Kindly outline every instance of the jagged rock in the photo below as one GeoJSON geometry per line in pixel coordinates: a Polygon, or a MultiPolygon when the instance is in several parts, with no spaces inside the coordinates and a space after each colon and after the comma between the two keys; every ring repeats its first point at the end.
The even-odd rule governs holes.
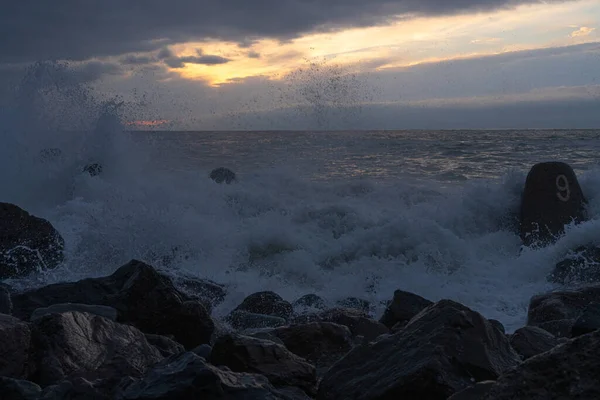
{"type": "Polygon", "coordinates": [[[536,326],[548,332],[554,336],[558,338],[571,338],[572,328],[575,322],[575,319],[562,319],[560,320],[554,320],[540,323],[536,326]]]}
{"type": "Polygon", "coordinates": [[[208,400],[226,399],[231,400],[305,400],[309,398],[289,391],[276,390],[263,375],[244,373],[235,373],[209,364],[202,358],[188,351],[180,356],[163,361],[152,368],[140,381],[134,382],[122,389],[116,397],[117,400],[168,400],[172,399],[185,400],[195,400],[199,399],[208,400]]]}
{"type": "Polygon", "coordinates": [[[448,400],[480,400],[489,392],[491,388],[495,383],[495,381],[483,381],[475,384],[475,385],[461,391],[455,394],[448,398],[448,400]]]}
{"type": "Polygon", "coordinates": [[[161,354],[165,358],[185,352],[185,348],[180,344],[167,337],[161,335],[149,334],[145,334],[146,339],[150,345],[154,346],[161,354]]]}
{"type": "Polygon", "coordinates": [[[531,169],[526,179],[524,191],[522,197],[520,223],[521,239],[526,246],[538,245],[546,245],[553,242],[556,237],[564,233],[564,226],[573,222],[578,223],[586,220],[586,201],[573,169],[567,164],[560,162],[545,162],[534,165],[531,169]]]}
{"type": "Polygon", "coordinates": [[[235,372],[242,372],[257,373],[265,376],[275,386],[288,386],[299,387],[309,394],[313,394],[316,390],[316,374],[315,367],[289,351],[285,347],[270,341],[236,334],[229,334],[218,338],[213,347],[210,357],[210,363],[219,366],[226,366],[235,372]]]}
{"type": "Polygon", "coordinates": [[[213,169],[208,177],[217,183],[224,183],[229,184],[236,181],[236,174],[232,171],[223,167],[213,169]]]}
{"type": "Polygon", "coordinates": [[[78,312],[84,312],[95,315],[98,315],[113,321],[117,321],[117,310],[112,307],[105,306],[71,303],[64,303],[60,304],[55,304],[34,310],[30,318],[31,321],[38,319],[46,315],[54,313],[59,313],[75,311],[78,312]]]}
{"type": "Polygon", "coordinates": [[[345,308],[358,310],[367,313],[369,312],[371,306],[369,301],[353,297],[350,297],[343,299],[336,302],[336,305],[341,308],[345,308]]]}
{"type": "Polygon", "coordinates": [[[163,335],[173,335],[175,340],[189,349],[210,341],[214,327],[214,323],[205,308],[196,302],[190,302],[190,298],[175,288],[170,278],[157,272],[153,267],[133,259],[110,276],[99,278],[90,278],[75,282],[53,284],[35,290],[13,295],[13,314],[27,321],[35,309],[62,303],[75,303],[110,306],[118,311],[117,321],[132,324],[144,332],[163,335]]]}
{"type": "Polygon", "coordinates": [[[0,376],[18,379],[26,378],[32,371],[33,367],[30,361],[31,339],[31,332],[28,324],[16,318],[4,314],[0,314],[0,376]]]}
{"type": "Polygon", "coordinates": [[[293,314],[293,306],[274,292],[266,291],[252,294],[245,298],[241,304],[235,308],[236,311],[244,311],[252,313],[273,316],[285,319],[287,319],[293,314]]]}
{"type": "Polygon", "coordinates": [[[583,312],[579,318],[575,322],[571,329],[571,337],[577,337],[600,329],[600,303],[591,303],[583,312]]]}
{"type": "Polygon", "coordinates": [[[565,341],[557,338],[542,328],[531,326],[526,326],[515,331],[510,338],[510,343],[514,350],[524,358],[522,359],[527,359],[550,350],[565,341]]]}
{"type": "Polygon", "coordinates": [[[327,308],[325,301],[322,298],[315,294],[307,294],[294,301],[292,305],[295,310],[298,309],[306,310],[309,309],[326,310],[327,308]]]}
{"type": "Polygon", "coordinates": [[[338,308],[333,308],[320,313],[302,315],[293,319],[293,324],[304,324],[314,322],[330,322],[348,327],[354,337],[363,336],[367,341],[372,340],[383,334],[389,333],[389,329],[384,325],[379,322],[372,319],[365,313],[354,309],[338,308]]]}
{"type": "Polygon", "coordinates": [[[561,284],[586,283],[600,282],[600,247],[584,247],[577,248],[577,249],[567,255],[565,259],[557,263],[552,273],[548,276],[548,280],[552,282],[561,284]]]}
{"type": "Polygon", "coordinates": [[[481,315],[458,303],[448,300],[442,300],[428,307],[411,320],[403,330],[398,333],[369,344],[356,347],[328,371],[322,379],[317,396],[318,400],[349,398],[357,400],[408,398],[421,398],[431,400],[445,400],[453,394],[470,386],[475,382],[495,379],[500,375],[520,362],[520,358],[511,347],[506,337],[494,327],[481,315]]]}
{"type": "Polygon", "coordinates": [[[10,291],[7,285],[0,284],[0,314],[5,314],[9,315],[12,314],[12,303],[10,291]]]}
{"type": "Polygon", "coordinates": [[[19,380],[6,377],[0,377],[0,393],[2,400],[37,400],[41,393],[41,388],[36,384],[32,382],[24,380],[19,380]]]}
{"type": "Polygon", "coordinates": [[[7,203],[0,203],[0,279],[25,276],[36,271],[53,269],[63,262],[64,239],[48,221],[34,216],[15,205],[7,203]]]}
{"type": "Polygon", "coordinates": [[[34,344],[38,369],[36,382],[44,386],[55,384],[65,379],[73,379],[79,377],[89,379],[119,379],[125,376],[141,376],[148,367],[163,359],[161,353],[154,347],[150,345],[142,332],[132,326],[119,324],[99,316],[76,312],[69,312],[60,314],[50,314],[32,322],[32,340],[34,344]]]}
{"type": "Polygon", "coordinates": [[[174,284],[193,300],[197,300],[209,303],[211,308],[221,304],[224,300],[227,294],[226,287],[212,281],[205,279],[201,279],[189,277],[176,277],[174,280],[174,284]]]}
{"type": "Polygon", "coordinates": [[[241,330],[256,329],[269,328],[273,328],[286,325],[286,320],[279,317],[260,314],[257,314],[239,310],[233,310],[225,319],[234,329],[241,330]]]}
{"type": "Polygon", "coordinates": [[[103,166],[99,163],[90,163],[92,164],[88,164],[83,168],[82,172],[88,173],[91,176],[96,176],[101,174],[103,170],[103,166]]]}
{"type": "Polygon", "coordinates": [[[541,294],[531,298],[528,313],[528,325],[538,325],[543,322],[565,319],[577,319],[583,312],[588,305],[592,303],[600,303],[600,285],[593,285],[575,289],[568,289],[541,294]]]}
{"type": "Polygon", "coordinates": [[[434,303],[418,295],[400,290],[396,290],[394,293],[394,297],[388,305],[383,315],[379,321],[387,327],[391,329],[398,323],[402,322],[406,323],[425,308],[434,303]]]}
{"type": "Polygon", "coordinates": [[[600,385],[598,385],[598,377],[600,373],[600,330],[577,338],[556,347],[549,351],[529,359],[501,376],[482,400],[510,400],[517,399],[540,400],[585,399],[600,399],[600,385]]]}

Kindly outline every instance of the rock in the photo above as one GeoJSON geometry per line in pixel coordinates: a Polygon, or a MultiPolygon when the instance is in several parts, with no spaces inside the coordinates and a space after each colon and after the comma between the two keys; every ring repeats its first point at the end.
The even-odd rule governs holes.
{"type": "Polygon", "coordinates": [[[103,170],[103,166],[101,164],[97,163],[90,163],[85,166],[82,171],[87,173],[91,176],[96,176],[101,174],[103,170]]]}
{"type": "Polygon", "coordinates": [[[350,330],[345,326],[327,322],[315,322],[307,324],[284,327],[273,329],[269,333],[282,341],[286,348],[293,353],[305,359],[315,365],[318,370],[330,367],[352,349],[353,342],[350,330]]]}
{"type": "MultiPolygon", "coordinates": [[[[146,339],[150,345],[154,346],[161,354],[165,358],[185,352],[185,348],[180,344],[167,337],[161,335],[149,334],[145,334],[146,339]]],[[[206,346],[205,344],[201,346],[206,346]]]]}
{"type": "Polygon", "coordinates": [[[303,324],[313,322],[330,322],[348,327],[354,337],[362,336],[368,341],[372,340],[383,334],[389,333],[389,329],[384,325],[372,319],[366,313],[353,309],[339,308],[335,308],[316,314],[309,314],[296,317],[293,321],[294,324],[303,324]]]}
{"type": "Polygon", "coordinates": [[[273,328],[286,325],[286,320],[280,317],[258,314],[248,312],[244,311],[234,310],[224,319],[235,329],[240,330],[256,329],[269,328],[273,328]]]}
{"type": "Polygon", "coordinates": [[[509,400],[517,399],[540,400],[585,399],[600,399],[600,385],[598,385],[598,377],[600,373],[600,330],[577,338],[556,347],[549,351],[529,359],[501,376],[482,400],[509,400]]]}
{"type": "Polygon", "coordinates": [[[196,300],[207,301],[211,308],[216,306],[222,303],[227,295],[226,287],[206,279],[201,279],[189,277],[177,277],[173,279],[175,285],[192,299],[196,300]]]}
{"type": "Polygon", "coordinates": [[[387,327],[391,329],[395,325],[400,322],[407,322],[424,309],[432,304],[432,302],[422,297],[412,293],[399,290],[395,290],[393,299],[388,305],[383,315],[379,321],[387,327]]]}
{"type": "Polygon", "coordinates": [[[583,312],[581,316],[575,321],[571,329],[571,337],[576,337],[587,334],[600,329],[600,303],[591,303],[583,312]]]}
{"type": "Polygon", "coordinates": [[[275,386],[288,386],[299,387],[309,394],[315,394],[317,381],[315,367],[289,351],[283,346],[266,340],[234,334],[229,334],[218,338],[213,347],[210,357],[210,362],[217,366],[226,366],[235,372],[257,373],[263,375],[275,386]]]}
{"type": "Polygon", "coordinates": [[[510,338],[510,343],[514,350],[524,358],[522,359],[527,359],[550,350],[563,342],[542,328],[531,326],[526,326],[515,331],[510,338]]]}
{"type": "Polygon", "coordinates": [[[534,165],[527,176],[521,202],[520,229],[522,242],[527,246],[538,245],[546,245],[555,241],[556,237],[564,233],[564,226],[573,222],[578,223],[586,220],[586,201],[573,169],[567,164],[560,162],[545,162],[534,165]]]}
{"type": "Polygon", "coordinates": [[[34,216],[15,205],[7,203],[0,203],[0,279],[19,277],[25,276],[33,272],[53,269],[63,262],[64,241],[61,236],[48,221],[34,216]]]}
{"type": "Polygon", "coordinates": [[[511,347],[506,337],[494,327],[481,315],[458,303],[448,300],[442,300],[428,307],[411,320],[404,329],[395,334],[366,345],[356,347],[328,371],[322,379],[317,396],[318,400],[349,398],[357,400],[408,398],[435,400],[443,400],[478,381],[493,380],[520,362],[520,358],[511,347]]]}
{"type": "Polygon", "coordinates": [[[585,283],[592,283],[600,281],[600,247],[591,246],[585,247],[576,248],[574,252],[569,253],[565,259],[557,263],[553,271],[547,278],[550,282],[562,284],[585,283]]]}
{"type": "Polygon", "coordinates": [[[287,319],[293,314],[293,306],[274,292],[267,291],[265,292],[260,292],[252,294],[245,298],[241,304],[237,306],[235,310],[245,311],[250,313],[266,315],[287,319]]]}
{"type": "Polygon", "coordinates": [[[119,379],[125,376],[137,377],[142,375],[148,367],[163,359],[161,353],[154,347],[149,344],[142,332],[132,326],[119,324],[99,316],[76,312],[69,312],[60,314],[50,314],[34,321],[32,325],[32,337],[35,349],[38,370],[36,382],[44,386],[55,384],[65,379],[73,379],[79,377],[89,379],[119,379]]]}
{"type": "Polygon", "coordinates": [[[304,310],[309,309],[326,310],[327,308],[325,301],[317,295],[313,294],[308,294],[301,297],[292,303],[293,309],[300,309],[304,310]]]}
{"type": "Polygon", "coordinates": [[[209,176],[212,180],[219,184],[225,182],[227,185],[235,181],[236,181],[236,174],[232,171],[223,167],[212,170],[209,176]]]}
{"type": "Polygon", "coordinates": [[[105,306],[70,303],[64,303],[60,304],[54,304],[48,307],[35,309],[30,318],[31,321],[52,313],[61,313],[74,311],[79,312],[84,312],[95,315],[98,315],[113,321],[117,321],[117,310],[112,307],[105,306]]]}
{"type": "Polygon", "coordinates": [[[540,323],[536,326],[548,332],[554,336],[558,338],[570,338],[571,336],[572,328],[575,322],[575,319],[563,319],[559,320],[554,320],[540,323]]]}
{"type": "Polygon", "coordinates": [[[211,345],[203,344],[192,350],[193,353],[207,360],[210,358],[210,355],[212,351],[212,347],[210,346],[211,345]]]}
{"type": "Polygon", "coordinates": [[[0,377],[0,392],[2,400],[37,400],[41,392],[41,388],[36,384],[32,382],[24,380],[18,380],[6,377],[0,377]]]}
{"type": "Polygon", "coordinates": [[[448,398],[448,400],[480,400],[489,392],[491,388],[495,383],[495,381],[483,381],[475,384],[475,385],[461,391],[455,394],[448,398]]]}
{"type": "Polygon", "coordinates": [[[358,310],[363,312],[368,313],[370,309],[370,303],[366,300],[353,297],[349,297],[344,299],[343,299],[336,302],[337,305],[342,308],[346,308],[358,310]]]}
{"type": "Polygon", "coordinates": [[[12,314],[12,304],[11,295],[8,286],[1,284],[0,285],[0,314],[5,314],[9,315],[12,314]]]}
{"type": "Polygon", "coordinates": [[[28,375],[33,372],[33,367],[30,360],[31,342],[31,332],[28,324],[16,318],[4,314],[0,314],[0,376],[18,379],[27,378],[28,375]]]}
{"type": "Polygon", "coordinates": [[[490,324],[495,327],[501,332],[506,335],[506,331],[504,326],[500,321],[493,319],[489,319],[490,324]]]}
{"type": "Polygon", "coordinates": [[[52,385],[45,388],[39,400],[54,400],[58,399],[81,400],[110,400],[114,399],[114,392],[118,390],[117,379],[104,381],[104,380],[89,381],[82,378],[75,378],[75,379],[63,381],[55,385],[52,385]]]}
{"type": "Polygon", "coordinates": [[[214,400],[218,399],[239,400],[306,400],[307,396],[303,397],[275,389],[263,375],[244,373],[235,373],[209,364],[202,358],[191,352],[187,352],[175,358],[166,360],[153,367],[140,381],[134,382],[126,387],[116,396],[116,400],[168,400],[172,399],[185,400],[214,400]]]}
{"type": "Polygon", "coordinates": [[[13,314],[27,321],[35,309],[62,303],[76,303],[114,307],[118,312],[117,321],[134,325],[145,333],[165,335],[173,335],[175,340],[183,345],[188,349],[209,342],[214,328],[214,323],[204,308],[199,303],[191,302],[189,297],[175,288],[170,278],[157,272],[153,267],[134,259],[109,276],[100,278],[90,278],[75,282],[53,284],[34,290],[19,294],[13,295],[13,314]]]}
{"type": "Polygon", "coordinates": [[[568,289],[541,294],[531,298],[528,311],[528,325],[537,325],[542,322],[564,319],[574,319],[578,318],[589,304],[595,302],[600,302],[600,285],[593,285],[575,289],[568,289]]]}

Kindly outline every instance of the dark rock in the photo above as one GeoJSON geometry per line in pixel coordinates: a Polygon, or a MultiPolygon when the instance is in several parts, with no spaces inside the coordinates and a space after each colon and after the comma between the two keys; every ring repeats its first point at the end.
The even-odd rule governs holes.
{"type": "Polygon", "coordinates": [[[488,321],[501,332],[506,335],[506,331],[504,326],[500,321],[493,319],[489,319],[488,321]]]}
{"type": "Polygon", "coordinates": [[[210,346],[211,345],[203,344],[192,350],[193,353],[207,360],[210,358],[210,355],[212,351],[212,347],[210,346]]]}
{"type": "Polygon", "coordinates": [[[221,304],[224,300],[227,294],[226,287],[212,281],[205,279],[201,279],[189,277],[177,277],[173,279],[175,285],[192,299],[202,301],[202,302],[207,301],[211,308],[221,304]]]}
{"type": "Polygon", "coordinates": [[[75,303],[110,306],[118,310],[118,322],[131,324],[146,333],[165,335],[173,335],[175,340],[188,348],[209,342],[214,328],[214,323],[204,308],[197,303],[191,304],[187,296],[175,288],[170,278],[158,273],[153,267],[136,260],[132,260],[108,277],[85,279],[77,282],[61,283],[50,285],[24,293],[13,295],[13,314],[27,321],[35,309],[62,303],[75,303]]]}
{"type": "Polygon", "coordinates": [[[18,380],[6,377],[0,377],[0,398],[3,400],[37,400],[41,392],[41,388],[36,384],[32,382],[24,380],[18,380]]]}
{"type": "Polygon", "coordinates": [[[269,328],[264,329],[242,331],[241,334],[244,335],[266,340],[285,346],[284,342],[279,338],[273,334],[273,330],[269,328]]]}
{"type": "Polygon", "coordinates": [[[448,400],[481,400],[489,391],[496,381],[483,381],[475,384],[475,385],[461,391],[455,394],[448,398],[448,400]]]}
{"type": "Polygon", "coordinates": [[[10,291],[8,287],[6,285],[0,284],[0,314],[6,314],[8,315],[12,314],[12,303],[10,291]]]}
{"type": "Polygon", "coordinates": [[[265,292],[260,292],[252,294],[244,299],[243,301],[235,310],[245,311],[250,313],[266,315],[287,319],[293,314],[293,306],[274,292],[267,291],[265,292]]]}
{"type": "Polygon", "coordinates": [[[283,346],[269,341],[247,336],[229,334],[218,338],[213,347],[210,358],[211,363],[218,366],[226,366],[235,372],[242,372],[257,373],[265,376],[275,386],[292,386],[302,388],[306,393],[311,394],[315,392],[317,383],[315,367],[289,351],[283,346]]]}
{"type": "Polygon", "coordinates": [[[5,314],[0,314],[0,376],[8,377],[18,379],[26,378],[32,371],[33,367],[30,360],[31,342],[31,335],[30,328],[28,324],[20,320],[5,314]]]}
{"type": "Polygon", "coordinates": [[[389,329],[384,325],[372,319],[366,313],[353,309],[339,308],[335,308],[316,314],[307,314],[296,317],[293,321],[294,324],[303,324],[313,322],[330,322],[348,327],[354,337],[362,336],[369,341],[374,339],[383,334],[389,333],[389,329]]]}
{"type": "Polygon", "coordinates": [[[401,321],[397,323],[390,329],[391,333],[396,333],[402,330],[408,323],[408,321],[401,321]]]}
{"type": "Polygon", "coordinates": [[[75,379],[63,381],[55,385],[52,385],[45,388],[39,400],[54,400],[58,399],[81,400],[110,400],[114,399],[114,393],[117,389],[118,378],[111,380],[103,381],[105,380],[89,381],[83,378],[75,378],[75,379]]]}
{"type": "Polygon", "coordinates": [[[432,302],[422,297],[412,293],[399,290],[394,291],[394,297],[387,307],[379,322],[380,322],[390,329],[400,322],[407,322],[424,309],[432,304],[432,302]]]}
{"type": "Polygon", "coordinates": [[[6,203],[0,203],[0,279],[25,276],[33,272],[56,268],[64,260],[64,241],[61,236],[48,221],[34,216],[15,205],[6,203]]]}
{"type": "Polygon", "coordinates": [[[539,245],[546,245],[555,241],[556,237],[564,233],[564,226],[573,222],[578,223],[586,220],[586,201],[573,169],[567,164],[560,162],[546,162],[533,165],[527,177],[521,203],[520,229],[523,242],[526,246],[539,245]]]}
{"type": "Polygon", "coordinates": [[[577,338],[556,347],[549,351],[531,358],[499,377],[488,393],[482,400],[509,400],[520,399],[535,400],[596,399],[600,398],[600,385],[598,385],[598,376],[600,376],[600,330],[577,338]]]}
{"type": "Polygon", "coordinates": [[[98,315],[113,321],[117,321],[117,310],[112,307],[105,306],[71,303],[65,303],[61,304],[54,304],[47,307],[35,309],[30,318],[31,321],[38,319],[48,314],[70,312],[84,312],[95,315],[98,315]]]}
{"type": "Polygon", "coordinates": [[[314,322],[308,324],[277,328],[268,333],[274,336],[281,340],[287,349],[293,353],[307,360],[316,366],[318,370],[329,367],[339,360],[352,349],[353,342],[350,330],[345,326],[327,322],[314,322]]]}
{"type": "Polygon", "coordinates": [[[500,375],[520,362],[520,358],[511,347],[506,337],[479,314],[458,303],[448,300],[443,300],[428,307],[411,320],[402,331],[364,346],[356,347],[328,371],[322,379],[317,396],[318,400],[349,398],[357,400],[408,398],[435,400],[445,400],[453,394],[470,386],[475,382],[495,379],[500,375]]]}
{"type": "Polygon", "coordinates": [[[234,172],[224,167],[213,169],[208,177],[217,183],[224,183],[229,184],[236,181],[236,176],[234,172]]]}
{"type": "Polygon", "coordinates": [[[575,319],[562,319],[560,320],[554,320],[540,323],[536,326],[548,332],[554,336],[558,338],[571,338],[572,328],[575,322],[575,319]]]}
{"type": "Polygon", "coordinates": [[[531,326],[526,326],[515,331],[510,338],[510,343],[514,350],[524,358],[522,359],[527,359],[550,350],[563,342],[542,328],[531,326]]]}
{"type": "Polygon", "coordinates": [[[600,303],[591,303],[583,312],[581,316],[577,319],[572,327],[571,332],[571,337],[577,337],[600,329],[600,303]]]}
{"type": "Polygon", "coordinates": [[[327,308],[325,301],[317,295],[313,294],[308,294],[301,297],[292,303],[294,309],[300,308],[303,309],[309,309],[326,310],[327,308]]]}
{"type": "Polygon", "coordinates": [[[286,325],[286,320],[280,317],[258,314],[247,312],[245,311],[233,310],[225,319],[233,328],[239,330],[273,328],[286,325]]]}
{"type": "Polygon", "coordinates": [[[342,308],[346,308],[358,310],[363,312],[368,313],[370,309],[370,302],[366,300],[353,297],[349,297],[344,299],[343,299],[336,302],[337,305],[342,308]]]}
{"type": "Polygon", "coordinates": [[[600,247],[580,247],[567,255],[565,259],[557,263],[552,273],[548,276],[548,280],[555,283],[565,284],[582,283],[592,283],[600,281],[600,247]]]}
{"type": "Polygon", "coordinates": [[[180,344],[167,337],[161,335],[149,334],[145,334],[146,339],[150,345],[154,346],[161,354],[165,358],[185,352],[185,348],[180,344]]]}
{"type": "Polygon", "coordinates": [[[577,319],[583,312],[589,304],[595,302],[600,303],[600,285],[592,285],[590,286],[574,289],[568,289],[546,293],[532,297],[530,301],[528,313],[528,325],[538,325],[543,322],[565,319],[577,319]]]}
{"type": "Polygon", "coordinates": [[[91,176],[96,176],[101,174],[103,170],[103,166],[101,164],[97,163],[90,163],[92,164],[88,164],[83,168],[82,172],[88,173],[91,176]]]}
{"type": "Polygon", "coordinates": [[[104,318],[86,313],[68,312],[68,313],[46,315],[32,323],[32,335],[38,367],[37,375],[35,381],[43,386],[54,384],[66,379],[81,377],[87,379],[119,379],[125,376],[141,376],[148,367],[164,358],[157,349],[149,344],[143,333],[132,326],[119,324],[104,318]]]}
{"type": "Polygon", "coordinates": [[[139,382],[134,382],[123,389],[117,396],[116,400],[195,400],[199,399],[208,400],[226,399],[232,400],[306,400],[307,396],[301,397],[288,391],[280,391],[274,388],[264,376],[256,374],[242,373],[235,373],[209,364],[202,358],[191,352],[187,352],[175,358],[166,360],[156,365],[139,382]]]}

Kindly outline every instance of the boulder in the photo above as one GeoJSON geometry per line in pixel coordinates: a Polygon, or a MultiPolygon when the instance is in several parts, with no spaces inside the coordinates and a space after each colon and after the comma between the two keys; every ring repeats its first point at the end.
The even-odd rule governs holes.
{"type": "Polygon", "coordinates": [[[600,329],[600,303],[590,303],[576,321],[574,323],[571,329],[571,337],[577,337],[600,329]]]}
{"type": "Polygon", "coordinates": [[[1,284],[0,285],[0,314],[8,314],[8,315],[12,314],[12,303],[10,291],[8,286],[1,284]]]}
{"type": "Polygon", "coordinates": [[[453,394],[470,386],[479,381],[493,380],[520,362],[520,358],[510,346],[507,338],[478,313],[458,303],[448,300],[442,300],[428,307],[416,316],[399,332],[370,344],[356,347],[328,371],[322,379],[317,396],[318,400],[349,398],[359,400],[405,398],[421,398],[431,400],[445,400],[453,394]]]}
{"type": "Polygon", "coordinates": [[[368,341],[373,340],[381,335],[389,333],[389,329],[381,323],[370,318],[369,315],[359,310],[343,308],[334,308],[315,314],[309,314],[298,316],[293,319],[293,324],[304,324],[312,322],[330,322],[348,327],[354,337],[362,336],[368,341]]]}
{"type": "Polygon", "coordinates": [[[209,304],[211,308],[216,306],[222,303],[227,295],[227,291],[225,286],[209,280],[190,277],[173,277],[173,282],[177,288],[190,297],[191,299],[200,301],[204,304],[205,302],[209,304]]]}
{"type": "Polygon", "coordinates": [[[75,379],[62,381],[54,385],[49,386],[45,388],[38,400],[55,400],[59,399],[80,400],[113,400],[115,392],[118,390],[118,378],[109,380],[101,380],[89,381],[83,378],[73,378],[75,379]]]}
{"type": "Polygon", "coordinates": [[[236,181],[236,174],[232,171],[228,169],[223,167],[219,167],[211,171],[209,177],[214,181],[219,184],[225,182],[227,185],[235,181],[236,181]]]}
{"type": "Polygon", "coordinates": [[[0,279],[19,277],[25,276],[33,272],[53,269],[63,262],[64,239],[48,221],[34,216],[15,205],[7,203],[0,203],[0,279]]]}
{"type": "Polygon", "coordinates": [[[504,326],[500,321],[493,319],[489,319],[488,321],[501,332],[506,335],[506,331],[504,326]]]}
{"type": "Polygon", "coordinates": [[[598,385],[598,377],[600,373],[600,330],[569,341],[556,347],[549,351],[529,359],[501,376],[482,400],[509,400],[517,399],[540,400],[585,399],[600,399],[600,385],[598,385]]]}
{"type": "Polygon", "coordinates": [[[565,341],[557,338],[542,328],[531,326],[526,326],[515,331],[510,337],[510,343],[514,350],[524,358],[522,359],[527,359],[550,350],[565,341]]]}
{"type": "Polygon", "coordinates": [[[284,387],[288,386],[299,387],[309,394],[315,394],[317,381],[315,367],[289,351],[285,347],[270,341],[252,337],[233,334],[228,334],[217,339],[210,355],[210,362],[217,366],[225,366],[236,372],[257,373],[263,375],[276,387],[284,387]]]}
{"type": "Polygon", "coordinates": [[[280,318],[287,319],[292,315],[293,311],[292,305],[277,294],[269,291],[265,291],[252,294],[245,298],[241,304],[234,310],[244,311],[252,313],[278,317],[280,318]]]}
{"type": "Polygon", "coordinates": [[[561,284],[575,284],[600,282],[600,247],[592,246],[584,246],[578,248],[574,251],[570,252],[564,259],[556,264],[554,269],[548,277],[548,281],[561,284]]]}
{"type": "Polygon", "coordinates": [[[87,173],[91,176],[96,176],[101,174],[103,170],[103,168],[102,164],[98,163],[92,163],[85,165],[82,171],[83,172],[87,173]]]}
{"type": "Polygon", "coordinates": [[[229,323],[231,327],[237,330],[247,330],[268,328],[272,328],[286,325],[286,320],[279,317],[252,313],[239,310],[233,310],[224,320],[229,323]]]}
{"type": "Polygon", "coordinates": [[[298,310],[302,311],[311,310],[311,309],[315,310],[326,310],[327,308],[325,301],[319,296],[315,294],[307,294],[294,301],[292,304],[293,308],[298,312],[298,310]]]}
{"type": "Polygon", "coordinates": [[[212,347],[210,346],[211,345],[203,344],[192,350],[193,353],[207,360],[210,358],[210,355],[212,351],[212,347]]]}
{"type": "Polygon", "coordinates": [[[564,233],[564,226],[573,222],[578,223],[586,220],[586,200],[573,170],[569,165],[561,162],[544,162],[533,166],[527,176],[521,202],[520,219],[520,233],[523,243],[527,246],[546,245],[555,241],[556,237],[564,233]]]}
{"type": "Polygon", "coordinates": [[[548,332],[554,336],[558,338],[571,338],[572,328],[576,320],[574,319],[561,319],[559,320],[554,320],[540,323],[536,326],[548,332]]]}
{"type": "Polygon", "coordinates": [[[396,290],[392,299],[385,310],[383,315],[379,321],[387,327],[391,329],[398,323],[406,323],[425,308],[434,303],[418,295],[400,290],[396,290]]]}
{"type": "Polygon", "coordinates": [[[475,385],[456,393],[447,399],[449,400],[480,400],[489,392],[491,388],[495,383],[495,381],[483,381],[475,384],[475,385]]]}
{"type": "Polygon", "coordinates": [[[35,350],[35,356],[38,368],[35,381],[42,386],[55,384],[65,379],[84,378],[88,380],[103,379],[119,380],[125,376],[137,377],[142,375],[148,367],[162,360],[163,356],[156,348],[149,344],[144,334],[133,326],[123,325],[96,315],[76,312],[69,312],[60,314],[50,314],[32,322],[32,339],[35,350]]]}
{"type": "Polygon", "coordinates": [[[19,380],[6,377],[0,377],[0,392],[2,400],[37,400],[41,393],[41,388],[36,384],[32,382],[24,380],[19,380]]]}
{"type": "MultiPolygon", "coordinates": [[[[185,348],[180,344],[167,337],[161,335],[149,334],[145,334],[146,339],[150,345],[154,346],[161,354],[165,358],[185,352],[185,348]]],[[[206,346],[205,344],[201,346],[206,346]]]]}
{"type": "Polygon", "coordinates": [[[528,315],[528,325],[538,326],[542,323],[556,320],[577,319],[587,307],[590,303],[600,302],[600,285],[593,285],[574,289],[567,289],[545,293],[532,297],[529,304],[528,315]]]}
{"type": "Polygon", "coordinates": [[[113,321],[117,321],[117,310],[112,307],[95,305],[71,303],[65,303],[61,304],[55,304],[34,310],[30,318],[31,321],[38,319],[46,315],[57,313],[61,313],[74,311],[79,312],[84,312],[95,315],[98,315],[113,321]]]}
{"type": "Polygon", "coordinates": [[[275,389],[263,375],[244,373],[237,373],[208,364],[204,359],[190,352],[186,352],[176,357],[163,361],[152,368],[142,379],[123,388],[116,396],[116,400],[168,400],[172,399],[185,400],[195,400],[199,399],[212,400],[220,399],[237,400],[308,400],[307,396],[296,395],[291,392],[275,389]]]}
{"type": "Polygon", "coordinates": [[[0,314],[0,376],[18,379],[27,378],[28,375],[33,372],[33,366],[30,359],[31,345],[31,335],[30,328],[28,324],[16,318],[4,314],[0,314]]]}
{"type": "Polygon", "coordinates": [[[134,325],[145,333],[165,335],[173,335],[174,339],[189,349],[210,341],[214,327],[214,323],[205,308],[174,287],[170,278],[157,272],[154,268],[140,261],[132,260],[110,276],[99,278],[90,278],[75,282],[53,284],[35,290],[13,295],[13,314],[25,320],[30,318],[35,309],[63,303],[78,303],[92,305],[102,305],[115,308],[118,312],[117,321],[134,325]]]}

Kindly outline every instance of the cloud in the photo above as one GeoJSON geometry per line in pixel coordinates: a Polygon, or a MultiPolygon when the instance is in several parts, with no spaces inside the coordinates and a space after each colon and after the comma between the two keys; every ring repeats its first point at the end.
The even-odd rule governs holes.
{"type": "Polygon", "coordinates": [[[249,58],[253,58],[257,59],[261,57],[260,53],[259,53],[255,51],[251,51],[247,53],[249,58]]]}
{"type": "Polygon", "coordinates": [[[595,28],[587,27],[583,26],[585,27],[580,27],[580,28],[573,32],[572,32],[570,36],[574,38],[578,37],[582,37],[589,36],[594,30],[595,32],[595,28]]]}
{"type": "Polygon", "coordinates": [[[445,15],[509,7],[527,3],[560,3],[568,0],[463,0],[459,1],[439,0],[347,0],[343,1],[317,0],[308,2],[300,0],[224,0],[218,1],[176,0],[166,2],[162,0],[92,0],[84,2],[77,0],[64,0],[57,2],[26,0],[4,0],[0,17],[0,63],[56,59],[84,60],[89,58],[158,50],[171,44],[210,38],[237,41],[244,47],[257,38],[269,37],[283,40],[309,32],[384,24],[400,16],[404,18],[427,15],[445,15]]]}
{"type": "Polygon", "coordinates": [[[202,55],[198,56],[191,56],[175,57],[171,57],[164,59],[165,64],[172,68],[183,68],[186,63],[202,65],[216,65],[225,64],[231,61],[230,59],[223,57],[215,55],[202,55]]]}

